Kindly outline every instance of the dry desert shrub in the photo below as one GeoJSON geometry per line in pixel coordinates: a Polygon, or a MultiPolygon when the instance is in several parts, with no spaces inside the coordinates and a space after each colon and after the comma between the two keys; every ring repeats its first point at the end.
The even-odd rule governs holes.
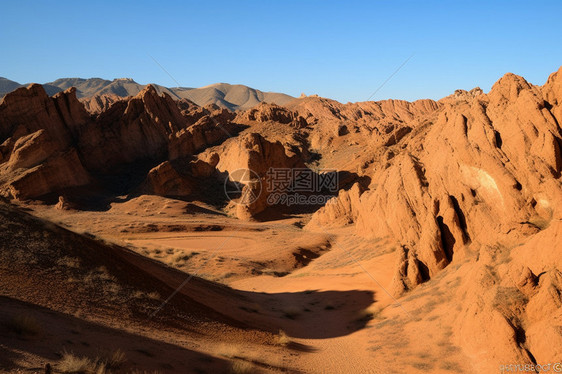
{"type": "Polygon", "coordinates": [[[444,361],[440,364],[440,368],[444,370],[455,372],[460,372],[460,367],[458,363],[451,361],[444,361]]]}
{"type": "Polygon", "coordinates": [[[99,373],[98,369],[105,370],[105,368],[98,368],[95,362],[87,357],[81,357],[77,356],[72,353],[68,352],[64,352],[63,356],[58,365],[58,369],[63,373],[74,374],[80,374],[99,373]]]}
{"type": "Polygon", "coordinates": [[[70,256],[66,256],[57,260],[57,264],[68,268],[76,268],[76,269],[80,267],[81,262],[79,258],[69,257],[70,256]]]}
{"type": "Polygon", "coordinates": [[[143,299],[158,300],[162,299],[159,293],[155,291],[151,292],[146,292],[138,290],[132,293],[131,296],[134,299],[143,299]]]}
{"type": "Polygon", "coordinates": [[[172,263],[176,264],[178,266],[184,266],[194,257],[200,254],[199,253],[194,251],[189,253],[184,253],[186,252],[182,251],[181,252],[174,255],[172,259],[172,263]]]}
{"type": "Polygon", "coordinates": [[[431,372],[433,368],[433,364],[430,362],[413,362],[415,363],[410,363],[411,366],[419,370],[426,372],[431,372]]]}
{"type": "Polygon", "coordinates": [[[116,369],[122,366],[127,360],[125,353],[120,349],[117,349],[104,359],[103,358],[103,362],[108,369],[116,369]]]}
{"type": "Polygon", "coordinates": [[[232,363],[231,368],[232,373],[239,374],[243,374],[256,373],[256,370],[252,364],[246,361],[242,361],[238,360],[232,363]]]}
{"type": "Polygon", "coordinates": [[[276,344],[280,346],[288,346],[292,342],[290,338],[283,330],[279,330],[279,333],[277,337],[276,338],[276,344]]]}
{"type": "Polygon", "coordinates": [[[516,287],[500,287],[502,286],[496,288],[496,294],[492,303],[493,307],[499,310],[508,312],[514,310],[524,305],[528,302],[528,297],[524,294],[516,287]]]}
{"type": "Polygon", "coordinates": [[[123,351],[119,349],[104,357],[97,357],[93,359],[83,356],[79,356],[75,355],[71,352],[63,352],[62,358],[58,364],[58,368],[62,373],[69,374],[109,374],[114,370],[120,368],[126,361],[126,357],[123,351]]]}
{"type": "Polygon", "coordinates": [[[117,280],[112,276],[104,266],[95,269],[91,271],[83,278],[83,282],[88,285],[92,286],[96,286],[99,282],[113,282],[117,280]]]}
{"type": "Polygon", "coordinates": [[[224,343],[219,346],[217,350],[217,353],[221,356],[228,358],[233,358],[238,357],[241,352],[241,351],[240,347],[234,344],[230,343],[224,343]]]}

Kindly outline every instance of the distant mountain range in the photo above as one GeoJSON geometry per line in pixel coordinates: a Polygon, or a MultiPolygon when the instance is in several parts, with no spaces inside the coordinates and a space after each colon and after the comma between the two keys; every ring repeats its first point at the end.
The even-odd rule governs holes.
{"type": "MultiPolygon", "coordinates": [[[[293,97],[282,93],[266,92],[242,85],[234,85],[223,83],[219,83],[199,88],[177,87],[169,87],[153,84],[159,93],[165,92],[175,99],[188,99],[201,106],[209,104],[214,104],[231,110],[248,109],[262,102],[274,103],[279,105],[283,105],[293,99],[293,97]]],[[[85,79],[81,78],[62,78],[54,81],[42,84],[49,96],[72,87],[76,87],[78,99],[104,95],[115,95],[123,97],[134,96],[144,89],[145,85],[140,84],[129,78],[122,78],[111,80],[96,78],[85,79]]],[[[0,77],[0,98],[12,91],[28,84],[23,84],[0,77]]]]}

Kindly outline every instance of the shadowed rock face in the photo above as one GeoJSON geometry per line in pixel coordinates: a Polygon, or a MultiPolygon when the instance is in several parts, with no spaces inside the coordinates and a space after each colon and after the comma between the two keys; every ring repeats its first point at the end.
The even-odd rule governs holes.
{"type": "Polygon", "coordinates": [[[17,90],[7,95],[0,106],[0,181],[3,185],[3,193],[21,199],[34,198],[69,188],[87,185],[93,182],[92,174],[115,174],[128,165],[140,162],[157,163],[172,158],[187,157],[211,144],[224,140],[228,136],[221,125],[235,133],[235,128],[229,123],[234,117],[233,113],[211,107],[213,111],[195,106],[187,108],[178,104],[167,94],[159,95],[154,87],[149,85],[135,97],[119,100],[106,97],[85,105],[77,100],[75,88],[71,88],[52,97],[48,96],[42,86],[34,84],[17,90]],[[94,115],[87,112],[84,105],[90,109],[94,115]],[[98,109],[91,109],[94,102],[98,109]]]}
{"type": "Polygon", "coordinates": [[[116,95],[97,95],[92,97],[84,98],[80,100],[83,104],[86,110],[91,114],[98,115],[108,110],[114,103],[118,101],[123,100],[123,98],[116,95]]]}
{"type": "Polygon", "coordinates": [[[27,88],[20,88],[6,96],[0,107],[0,151],[2,155],[0,159],[0,178],[3,184],[4,193],[23,199],[43,195],[58,189],[84,185],[90,183],[90,177],[84,168],[74,145],[75,138],[82,127],[90,121],[89,115],[77,100],[73,88],[49,98],[41,85],[32,85],[27,88]]]}
{"type": "Polygon", "coordinates": [[[245,220],[250,219],[268,207],[267,200],[270,192],[266,187],[266,176],[269,168],[304,168],[305,166],[300,156],[295,154],[289,154],[280,142],[270,142],[258,133],[249,133],[237,138],[232,139],[213,151],[217,158],[216,170],[231,181],[240,185],[242,196],[256,196],[248,200],[246,204],[232,206],[237,217],[245,220]]]}
{"type": "Polygon", "coordinates": [[[84,156],[85,163],[89,169],[105,172],[109,172],[120,165],[128,164],[140,160],[165,159],[167,155],[167,149],[169,136],[186,127],[188,123],[171,97],[166,94],[159,96],[154,87],[150,85],[136,96],[126,101],[117,102],[106,111],[100,114],[95,121],[84,129],[79,138],[79,146],[84,156]]]}

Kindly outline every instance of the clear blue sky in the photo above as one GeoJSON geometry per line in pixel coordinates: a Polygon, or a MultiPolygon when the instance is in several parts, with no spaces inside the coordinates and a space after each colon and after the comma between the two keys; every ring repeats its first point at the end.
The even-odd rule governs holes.
{"type": "Polygon", "coordinates": [[[157,1],[120,1],[117,5],[109,1],[4,1],[0,2],[0,75],[19,82],[48,82],[60,77],[100,77],[108,79],[130,77],[141,83],[152,82],[168,86],[178,85],[148,55],[153,56],[182,86],[197,87],[217,82],[240,83],[264,90],[298,95],[302,92],[333,98],[343,102],[366,100],[409,55],[415,55],[372,99],[397,98],[412,100],[422,98],[441,98],[458,88],[469,89],[478,85],[486,91],[507,71],[522,75],[532,83],[543,85],[549,74],[562,66],[562,1],[338,1],[312,0],[290,1],[169,1],[163,4],[157,1]]]}

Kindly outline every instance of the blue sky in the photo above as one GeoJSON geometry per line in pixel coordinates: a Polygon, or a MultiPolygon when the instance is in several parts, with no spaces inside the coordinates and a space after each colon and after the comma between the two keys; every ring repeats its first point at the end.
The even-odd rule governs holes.
{"type": "Polygon", "coordinates": [[[549,74],[562,66],[562,38],[562,1],[315,1],[169,1],[164,4],[156,1],[87,2],[71,1],[19,1],[0,2],[0,75],[19,82],[46,82],[62,77],[105,78],[130,77],[141,83],[153,82],[167,86],[178,85],[149,56],[154,57],[182,86],[197,87],[219,82],[245,84],[262,90],[284,92],[296,96],[303,92],[333,98],[343,102],[365,100],[412,54],[411,59],[372,99],[398,98],[409,100],[444,97],[458,88],[469,89],[478,85],[486,91],[506,72],[513,72],[536,84],[544,84],[549,74]]]}

